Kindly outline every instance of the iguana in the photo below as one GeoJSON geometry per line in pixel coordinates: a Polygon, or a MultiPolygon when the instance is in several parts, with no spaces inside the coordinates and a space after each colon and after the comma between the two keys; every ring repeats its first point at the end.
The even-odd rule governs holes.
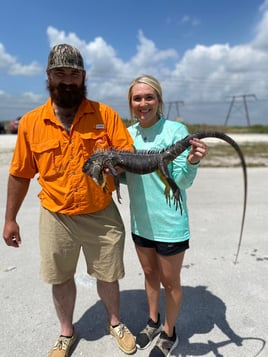
{"type": "MultiPolygon", "coordinates": [[[[150,150],[152,151],[137,150],[133,152],[127,151],[119,151],[111,149],[106,151],[95,152],[85,163],[82,170],[96,182],[100,186],[105,190],[106,178],[106,174],[105,169],[109,169],[109,173],[113,176],[117,194],[118,201],[121,201],[119,175],[116,168],[119,167],[129,172],[142,175],[150,173],[158,170],[160,174],[169,185],[173,193],[173,198],[177,208],[179,206],[182,211],[180,189],[175,182],[169,175],[168,164],[188,148],[191,144],[191,140],[195,138],[202,139],[211,137],[220,139],[230,144],[239,155],[243,171],[244,179],[244,201],[241,227],[239,243],[235,261],[236,264],[241,243],[242,236],[245,218],[247,199],[247,169],[244,156],[238,144],[229,136],[222,132],[213,130],[205,130],[189,135],[170,146],[160,151],[150,150]]],[[[168,190],[165,191],[166,196],[169,195],[168,190]]]]}

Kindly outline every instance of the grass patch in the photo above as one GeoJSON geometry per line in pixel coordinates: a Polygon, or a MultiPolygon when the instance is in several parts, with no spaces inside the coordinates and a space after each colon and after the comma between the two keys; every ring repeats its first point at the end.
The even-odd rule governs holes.
{"type": "Polygon", "coordinates": [[[189,129],[190,134],[193,134],[199,131],[206,130],[214,130],[221,131],[228,134],[228,133],[237,134],[268,134],[268,126],[262,125],[244,126],[246,127],[240,126],[219,126],[215,125],[199,124],[195,124],[191,125],[187,125],[188,131],[189,129]]]}
{"type": "MultiPolygon", "coordinates": [[[[240,159],[233,147],[226,143],[221,144],[208,144],[209,150],[208,154],[202,161],[202,167],[235,167],[241,165],[240,159]]],[[[240,149],[244,155],[246,163],[248,167],[268,167],[268,143],[247,143],[243,144],[239,144],[240,149]]]]}

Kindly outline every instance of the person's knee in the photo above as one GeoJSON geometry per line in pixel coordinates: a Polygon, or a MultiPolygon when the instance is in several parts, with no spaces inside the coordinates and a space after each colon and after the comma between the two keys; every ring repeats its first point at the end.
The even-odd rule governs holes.
{"type": "Polygon", "coordinates": [[[74,277],[72,277],[68,279],[61,283],[52,284],[52,289],[55,290],[60,290],[65,288],[71,286],[75,285],[75,282],[74,277]]]}
{"type": "Polygon", "coordinates": [[[157,268],[155,269],[151,267],[145,267],[143,270],[145,276],[147,280],[159,280],[159,272],[157,268]]]}
{"type": "Polygon", "coordinates": [[[177,278],[176,280],[162,279],[161,282],[162,285],[165,290],[165,291],[170,292],[176,290],[179,292],[181,292],[181,287],[180,282],[177,278]]]}

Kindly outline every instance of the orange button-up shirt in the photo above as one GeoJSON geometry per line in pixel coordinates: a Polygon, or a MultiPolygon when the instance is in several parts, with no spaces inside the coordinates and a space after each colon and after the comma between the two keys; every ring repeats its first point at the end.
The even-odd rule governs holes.
{"type": "Polygon", "coordinates": [[[56,117],[53,110],[51,98],[45,104],[24,115],[20,122],[17,140],[10,168],[10,174],[21,178],[32,178],[38,173],[38,180],[42,189],[38,196],[42,206],[54,212],[70,215],[85,214],[98,211],[108,206],[111,201],[112,191],[114,190],[113,177],[108,177],[108,189],[105,193],[92,179],[82,172],[82,168],[85,162],[96,150],[112,148],[133,151],[133,141],[119,115],[111,108],[104,104],[84,99],[77,112],[69,134],[66,131],[61,123],[56,117]]]}

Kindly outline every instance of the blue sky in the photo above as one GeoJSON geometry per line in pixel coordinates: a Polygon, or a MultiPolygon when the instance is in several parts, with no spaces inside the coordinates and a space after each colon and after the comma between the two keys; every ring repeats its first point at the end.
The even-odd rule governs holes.
{"type": "Polygon", "coordinates": [[[172,119],[180,115],[188,123],[205,122],[209,124],[222,124],[225,120],[231,100],[235,95],[235,100],[230,119],[230,124],[245,124],[245,108],[242,99],[246,96],[251,123],[268,124],[268,14],[268,0],[195,0],[135,1],[131,2],[120,0],[92,1],[31,1],[10,0],[1,3],[0,24],[0,120],[10,119],[42,103],[47,98],[45,69],[49,50],[54,44],[66,42],[77,46],[84,56],[87,72],[88,97],[105,102],[112,106],[124,117],[128,116],[126,93],[131,80],[144,72],[156,76],[161,82],[164,94],[166,113],[172,119]]]}

